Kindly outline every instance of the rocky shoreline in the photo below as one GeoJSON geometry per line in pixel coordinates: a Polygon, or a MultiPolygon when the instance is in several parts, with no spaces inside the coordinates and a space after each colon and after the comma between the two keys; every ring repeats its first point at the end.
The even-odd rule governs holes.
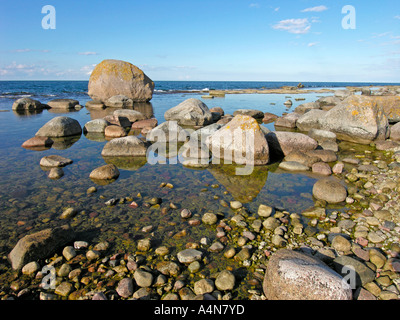
{"type": "MultiPolygon", "coordinates": [[[[168,231],[167,227],[178,224],[171,219],[155,227],[148,216],[149,224],[133,232],[133,247],[115,249],[112,240],[91,243],[74,231],[86,213],[70,206],[59,214],[60,226],[30,233],[19,239],[8,256],[2,257],[2,265],[11,264],[11,268],[4,268],[0,277],[0,299],[81,300],[149,300],[257,300],[290,299],[397,300],[400,296],[400,236],[399,199],[400,157],[399,128],[396,123],[400,122],[399,87],[385,87],[372,92],[368,87],[335,91],[333,96],[300,105],[294,111],[280,117],[255,110],[239,109],[229,116],[220,108],[210,109],[199,99],[188,99],[165,112],[166,122],[160,124],[153,117],[132,109],[133,98],[121,95],[108,96],[87,104],[87,108],[103,109],[111,104],[118,109],[101,119],[91,120],[81,128],[79,122],[68,117],[55,117],[40,128],[35,136],[22,144],[24,148],[48,149],[60,138],[70,138],[77,135],[95,133],[108,140],[101,153],[107,164],[93,169],[89,178],[97,185],[107,185],[119,178],[118,161],[144,158],[149,148],[161,142],[181,143],[184,166],[201,169],[211,167],[211,159],[227,160],[227,155],[235,154],[233,162],[240,165],[246,164],[238,155],[246,151],[245,143],[225,143],[236,129],[251,133],[254,139],[252,164],[259,168],[275,164],[281,172],[311,176],[317,179],[312,189],[313,206],[298,213],[265,203],[252,211],[245,201],[233,200],[215,195],[214,199],[228,211],[208,210],[198,213],[191,206],[182,207],[173,199],[168,201],[152,194],[142,197],[140,192],[130,196],[116,195],[111,198],[97,195],[96,187],[90,187],[86,193],[111,210],[120,206],[134,210],[149,209],[163,216],[178,219],[182,227],[178,232],[168,231]],[[276,131],[271,131],[260,125],[261,121],[274,121],[276,131]],[[159,233],[165,233],[170,242],[160,242],[159,233]]],[[[74,160],[50,154],[42,158],[39,165],[49,170],[49,179],[58,179],[64,175],[62,168],[74,160]]],[[[153,82],[131,65],[124,65],[122,71],[130,76],[137,71],[146,89],[139,100],[148,101],[151,97],[153,82]]],[[[40,102],[25,99],[15,102],[14,110],[44,108],[40,102]]],[[[48,107],[68,109],[77,106],[78,102],[65,100],[49,102],[48,107]]],[[[157,151],[167,158],[179,156],[177,150],[157,151]]],[[[165,190],[175,188],[169,180],[157,187],[165,190]]],[[[304,90],[289,87],[281,89],[291,93],[304,90]]],[[[232,92],[209,92],[216,96],[232,92]]],[[[243,93],[261,93],[246,89],[243,93]]],[[[129,85],[125,92],[133,94],[129,85]]],[[[211,189],[218,189],[219,185],[210,185],[211,189]]],[[[96,73],[96,80],[103,75],[96,73]]],[[[107,66],[101,68],[109,72],[107,66]]]]}
{"type": "MultiPolygon", "coordinates": [[[[51,257],[28,262],[20,270],[7,272],[8,285],[2,285],[1,299],[173,299],[267,299],[269,291],[263,286],[271,257],[285,248],[316,257],[340,275],[339,265],[350,265],[355,268],[359,282],[353,292],[353,299],[379,299],[386,300],[399,298],[400,227],[398,213],[399,209],[398,192],[400,150],[395,148],[388,150],[377,150],[377,145],[363,146],[341,142],[336,160],[328,163],[333,168],[338,165],[343,169],[332,174],[345,183],[347,194],[344,207],[329,204],[324,200],[316,200],[315,206],[303,212],[291,212],[261,204],[257,212],[251,212],[239,201],[227,202],[221,199],[221,203],[231,208],[232,217],[228,218],[213,212],[192,216],[189,209],[172,209],[172,214],[181,215],[193,229],[200,224],[205,225],[216,236],[186,242],[184,251],[159,244],[152,237],[152,225],[145,228],[142,239],[137,241],[135,251],[125,252],[113,252],[111,243],[85,243],[76,239],[67,243],[51,257]],[[43,279],[47,274],[42,272],[44,266],[54,266],[56,273],[55,289],[43,289],[43,279]],[[225,260],[225,269],[216,266],[216,260],[225,260]]],[[[158,199],[149,199],[141,205],[158,207],[158,199]]],[[[113,202],[104,198],[105,205],[118,205],[122,200],[117,198],[113,202]]],[[[74,210],[70,210],[70,217],[66,214],[65,219],[80,218],[74,210]]],[[[185,230],[172,236],[185,240],[185,230]]],[[[132,201],[131,206],[135,206],[135,198],[123,199],[123,203],[132,201]]],[[[278,274],[270,275],[268,279],[279,279],[278,274]]],[[[319,288],[311,288],[308,292],[314,292],[319,288]]]]}

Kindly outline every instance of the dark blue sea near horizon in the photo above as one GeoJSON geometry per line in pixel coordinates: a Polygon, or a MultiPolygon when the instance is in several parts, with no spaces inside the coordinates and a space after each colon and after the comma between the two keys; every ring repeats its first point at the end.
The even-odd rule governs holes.
{"type": "MultiPolygon", "coordinates": [[[[20,237],[28,233],[66,223],[58,218],[65,208],[74,207],[81,213],[69,223],[79,232],[79,240],[96,241],[107,240],[119,250],[130,250],[144,226],[153,225],[155,241],[177,248],[189,241],[197,242],[205,235],[215,239],[215,232],[201,225],[194,228],[180,218],[179,210],[173,210],[166,214],[161,214],[160,209],[140,207],[133,209],[126,204],[109,207],[104,204],[107,199],[129,197],[141,202],[137,195],[162,198],[162,207],[173,201],[180,209],[187,208],[200,218],[205,212],[219,212],[227,218],[234,214],[231,209],[221,205],[220,201],[240,200],[250,212],[256,212],[260,204],[266,204],[287,210],[292,213],[301,211],[313,205],[312,187],[316,180],[308,174],[295,174],[279,171],[276,164],[256,168],[250,176],[236,176],[230,166],[212,165],[203,169],[190,169],[178,164],[151,164],[130,159],[115,162],[121,174],[116,181],[107,185],[97,185],[88,177],[92,170],[106,163],[100,152],[107,141],[103,138],[82,135],[76,139],[60,141],[50,149],[42,151],[27,150],[21,147],[22,143],[34,136],[38,129],[55,116],[67,116],[77,120],[82,127],[90,120],[103,117],[113,111],[108,109],[94,111],[83,108],[79,110],[57,112],[51,109],[32,113],[19,113],[12,111],[12,104],[17,98],[28,97],[44,103],[56,98],[70,98],[78,100],[83,107],[90,98],[87,94],[88,81],[0,81],[0,255],[8,254],[20,237]],[[73,163],[63,168],[64,176],[58,180],[49,179],[46,171],[39,164],[41,157],[54,154],[72,159],[73,163]],[[182,244],[170,236],[185,229],[188,235],[181,240],[182,244]],[[89,197],[86,192],[93,185],[98,191],[89,197]],[[160,183],[171,183],[174,188],[160,188],[160,183]]],[[[201,98],[208,89],[249,89],[278,88],[284,86],[297,86],[298,82],[173,81],[156,81],[152,101],[140,107],[142,111],[154,114],[160,124],[164,122],[164,112],[189,98],[201,98]]],[[[315,101],[321,96],[333,95],[329,93],[280,94],[228,94],[223,98],[206,99],[202,100],[208,107],[222,107],[227,115],[238,109],[255,109],[280,115],[294,109],[302,103],[315,101]],[[290,109],[283,104],[288,98],[294,102],[290,109]]],[[[304,82],[305,89],[314,88],[344,88],[348,86],[389,85],[374,83],[354,83],[304,82]]],[[[269,129],[274,130],[273,124],[266,124],[269,129]]]]}

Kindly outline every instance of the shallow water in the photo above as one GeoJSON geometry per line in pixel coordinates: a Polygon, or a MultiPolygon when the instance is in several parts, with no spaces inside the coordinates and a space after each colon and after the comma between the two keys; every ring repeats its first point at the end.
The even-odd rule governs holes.
{"type": "MultiPolygon", "coordinates": [[[[257,167],[251,176],[236,176],[231,166],[214,165],[202,170],[186,168],[179,163],[149,165],[145,161],[113,162],[120,168],[120,177],[114,182],[106,186],[97,185],[89,179],[89,172],[105,163],[100,153],[106,141],[101,138],[82,135],[79,139],[60,141],[49,150],[41,151],[27,150],[21,147],[22,143],[33,136],[40,127],[55,116],[66,115],[79,121],[82,127],[89,120],[105,116],[110,110],[89,112],[86,108],[69,113],[56,113],[46,110],[36,114],[19,114],[11,111],[12,99],[0,99],[0,109],[9,111],[0,113],[0,204],[0,251],[2,255],[8,254],[19,238],[29,232],[64,223],[58,218],[64,209],[71,206],[81,211],[71,222],[82,240],[111,240],[117,248],[129,250],[138,237],[145,235],[140,231],[143,226],[153,225],[155,239],[161,243],[174,244],[175,240],[171,236],[185,229],[187,234],[182,239],[182,244],[191,241],[199,241],[203,234],[215,238],[215,231],[203,226],[191,227],[180,218],[180,211],[186,207],[199,216],[208,211],[219,212],[228,217],[234,214],[232,210],[221,205],[219,200],[240,200],[250,212],[255,213],[261,202],[293,212],[299,212],[313,205],[311,191],[315,179],[301,174],[289,174],[276,170],[276,165],[257,167]],[[72,159],[74,163],[64,168],[64,176],[58,180],[51,180],[39,164],[41,157],[54,154],[72,159]],[[128,202],[109,207],[104,204],[109,198],[131,197],[140,205],[137,209],[130,208],[128,202]],[[142,203],[149,197],[162,197],[161,207],[143,208],[142,203]],[[168,207],[171,201],[179,207],[166,213],[160,208],[168,207]],[[95,185],[99,191],[90,195],[86,195],[86,190],[95,185]],[[162,182],[172,183],[173,189],[159,187],[162,182]]],[[[223,108],[226,114],[231,114],[237,109],[248,108],[279,114],[290,111],[282,104],[290,95],[239,94],[228,95],[224,98],[204,99],[209,108],[218,106],[223,108]]],[[[163,113],[188,98],[200,98],[201,94],[155,94],[150,104],[137,105],[138,110],[149,114],[153,112],[159,123],[164,122],[163,113]]],[[[290,110],[305,102],[314,101],[325,94],[292,95],[293,105],[290,110]],[[306,98],[296,102],[295,98],[306,98]]],[[[83,106],[90,98],[83,93],[68,97],[78,99],[83,106]]],[[[59,95],[43,96],[40,101],[44,103],[52,99],[66,96],[65,92],[59,95]]],[[[273,124],[267,124],[268,129],[274,130],[273,124]]]]}

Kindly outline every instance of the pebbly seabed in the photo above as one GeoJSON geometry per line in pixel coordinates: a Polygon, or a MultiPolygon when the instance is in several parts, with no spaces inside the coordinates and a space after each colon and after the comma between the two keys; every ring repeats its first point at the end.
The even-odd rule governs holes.
{"type": "MultiPolygon", "coordinates": [[[[22,176],[17,188],[10,187],[9,195],[2,195],[4,223],[2,227],[1,299],[171,299],[221,299],[225,300],[266,299],[268,294],[264,281],[270,258],[277,252],[286,248],[316,257],[337,273],[343,272],[343,263],[353,266],[357,275],[352,294],[352,299],[399,299],[400,232],[398,199],[399,153],[398,144],[359,144],[337,140],[323,148],[337,157],[315,160],[315,154],[304,157],[291,153],[291,162],[307,161],[307,171],[299,172],[280,168],[281,160],[266,166],[256,167],[252,175],[239,177],[234,174],[235,166],[211,165],[206,168],[190,169],[178,165],[150,166],[144,161],[128,161],[119,158],[110,160],[120,171],[118,178],[109,184],[96,184],[89,179],[89,172],[105,163],[99,154],[107,139],[103,135],[94,135],[92,140],[61,139],[53,148],[40,151],[23,166],[17,166],[12,175],[22,176]],[[7,256],[18,240],[29,234],[55,228],[68,223],[74,231],[74,239],[67,239],[52,256],[43,256],[25,263],[19,272],[11,270],[7,256]],[[329,203],[325,200],[313,198],[313,187],[317,181],[326,178],[324,169],[340,180],[347,192],[345,198],[338,203],[329,203]],[[62,168],[64,176],[56,180],[47,178],[46,169],[40,168],[38,160],[55,152],[74,161],[62,168]],[[313,171],[315,162],[319,164],[313,171]]],[[[30,129],[34,134],[45,122],[33,118],[34,125],[30,129]]],[[[11,154],[9,160],[20,161],[20,154],[11,154]]],[[[280,98],[282,102],[290,98],[284,93],[280,98]]],[[[86,122],[92,118],[87,116],[82,118],[86,122]]],[[[292,132],[296,128],[285,128],[292,132]]],[[[208,105],[210,100],[203,100],[208,105]]],[[[295,108],[305,101],[300,101],[295,108]]]]}

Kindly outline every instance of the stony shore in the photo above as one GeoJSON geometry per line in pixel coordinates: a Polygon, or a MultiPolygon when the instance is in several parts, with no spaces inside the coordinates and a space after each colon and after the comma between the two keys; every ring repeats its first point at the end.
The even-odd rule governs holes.
{"type": "MultiPolygon", "coordinates": [[[[316,201],[315,206],[304,212],[291,212],[261,204],[257,212],[249,212],[241,202],[218,200],[232,209],[232,217],[227,218],[211,212],[200,216],[192,216],[189,208],[172,210],[173,214],[181,215],[193,229],[201,223],[215,233],[215,237],[205,237],[186,242],[185,249],[177,252],[176,248],[157,243],[153,236],[151,224],[143,231],[143,237],[136,242],[136,249],[128,252],[113,252],[112,243],[88,243],[77,239],[57,251],[54,256],[29,262],[19,271],[9,271],[1,276],[8,278],[8,285],[2,285],[1,299],[164,299],[266,299],[262,284],[270,257],[284,247],[318,257],[335,271],[335,260],[347,258],[346,263],[354,266],[361,281],[353,292],[353,299],[398,299],[400,286],[399,267],[400,244],[399,204],[400,150],[377,151],[375,145],[360,147],[341,144],[337,163],[344,163],[343,173],[335,175],[345,181],[348,192],[345,206],[332,206],[323,201],[316,201]],[[44,290],[46,273],[42,272],[44,266],[53,266],[56,272],[55,287],[44,290]],[[222,260],[223,269],[215,264],[218,259],[222,260]]],[[[173,236],[185,243],[185,229],[182,234],[173,236]]],[[[157,206],[157,199],[150,200],[146,205],[157,206]]]]}
{"type": "MultiPolygon", "coordinates": [[[[210,109],[199,99],[189,99],[165,112],[165,122],[157,126],[157,120],[129,108],[132,98],[118,95],[106,100],[125,107],[101,119],[87,122],[82,131],[104,134],[108,139],[101,153],[103,157],[144,157],[150,144],[172,136],[182,144],[193,135],[206,135],[208,146],[217,146],[230,152],[243,152],[244,144],[218,145],[220,136],[227,137],[236,128],[251,131],[255,137],[253,162],[260,167],[276,163],[282,172],[311,176],[317,179],[311,194],[302,195],[312,199],[314,205],[306,210],[295,212],[266,203],[254,210],[244,201],[233,200],[228,191],[213,197],[227,211],[209,210],[200,213],[190,206],[180,207],[178,199],[166,199],[151,194],[143,198],[140,192],[130,196],[116,195],[111,198],[96,194],[96,187],[89,188],[86,193],[111,210],[119,206],[134,209],[146,208],[162,216],[175,217],[155,227],[148,215],[149,224],[133,232],[133,247],[116,249],[112,240],[90,243],[74,232],[86,213],[71,206],[59,213],[60,227],[46,229],[26,235],[20,239],[8,256],[2,257],[0,299],[83,300],[153,299],[157,300],[324,299],[391,300],[400,298],[400,224],[399,211],[400,145],[395,138],[398,130],[388,122],[397,122],[399,87],[385,87],[377,90],[378,95],[392,97],[372,98],[370,87],[336,91],[334,96],[298,106],[294,112],[275,118],[275,132],[259,125],[262,117],[272,117],[257,110],[237,110],[234,115],[226,115],[221,108],[210,109]],[[142,128],[142,138],[130,133],[134,126],[142,128]],[[167,224],[183,226],[178,232],[167,231],[167,224]],[[165,232],[170,242],[160,242],[158,235],[165,232]],[[200,130],[194,133],[186,130],[187,125],[200,130]],[[3,267],[11,262],[12,268],[3,267]],[[361,90],[362,96],[353,94],[361,90]]],[[[69,137],[81,132],[80,124],[67,117],[56,117],[40,128],[35,137],[27,141],[29,146],[45,147],[60,137],[69,137]]],[[[118,165],[109,164],[93,169],[91,179],[111,183],[119,177],[118,165]]],[[[48,178],[57,179],[63,175],[61,167],[71,164],[74,159],[48,156],[43,158],[40,165],[57,168],[48,178]]],[[[301,89],[290,87],[277,90],[209,92],[215,96],[232,93],[308,93],[301,89]]],[[[185,162],[185,166],[208,167],[211,156],[210,150],[204,154],[198,152],[196,157],[205,159],[207,163],[185,162]]],[[[25,100],[15,104],[18,108],[39,107],[40,103],[25,100]]],[[[165,181],[157,188],[174,189],[171,181],[165,181]]],[[[220,185],[210,185],[211,189],[218,189],[220,185]]],[[[131,238],[132,232],[122,235],[131,238]]],[[[241,165],[238,157],[233,161],[241,165]]]]}

